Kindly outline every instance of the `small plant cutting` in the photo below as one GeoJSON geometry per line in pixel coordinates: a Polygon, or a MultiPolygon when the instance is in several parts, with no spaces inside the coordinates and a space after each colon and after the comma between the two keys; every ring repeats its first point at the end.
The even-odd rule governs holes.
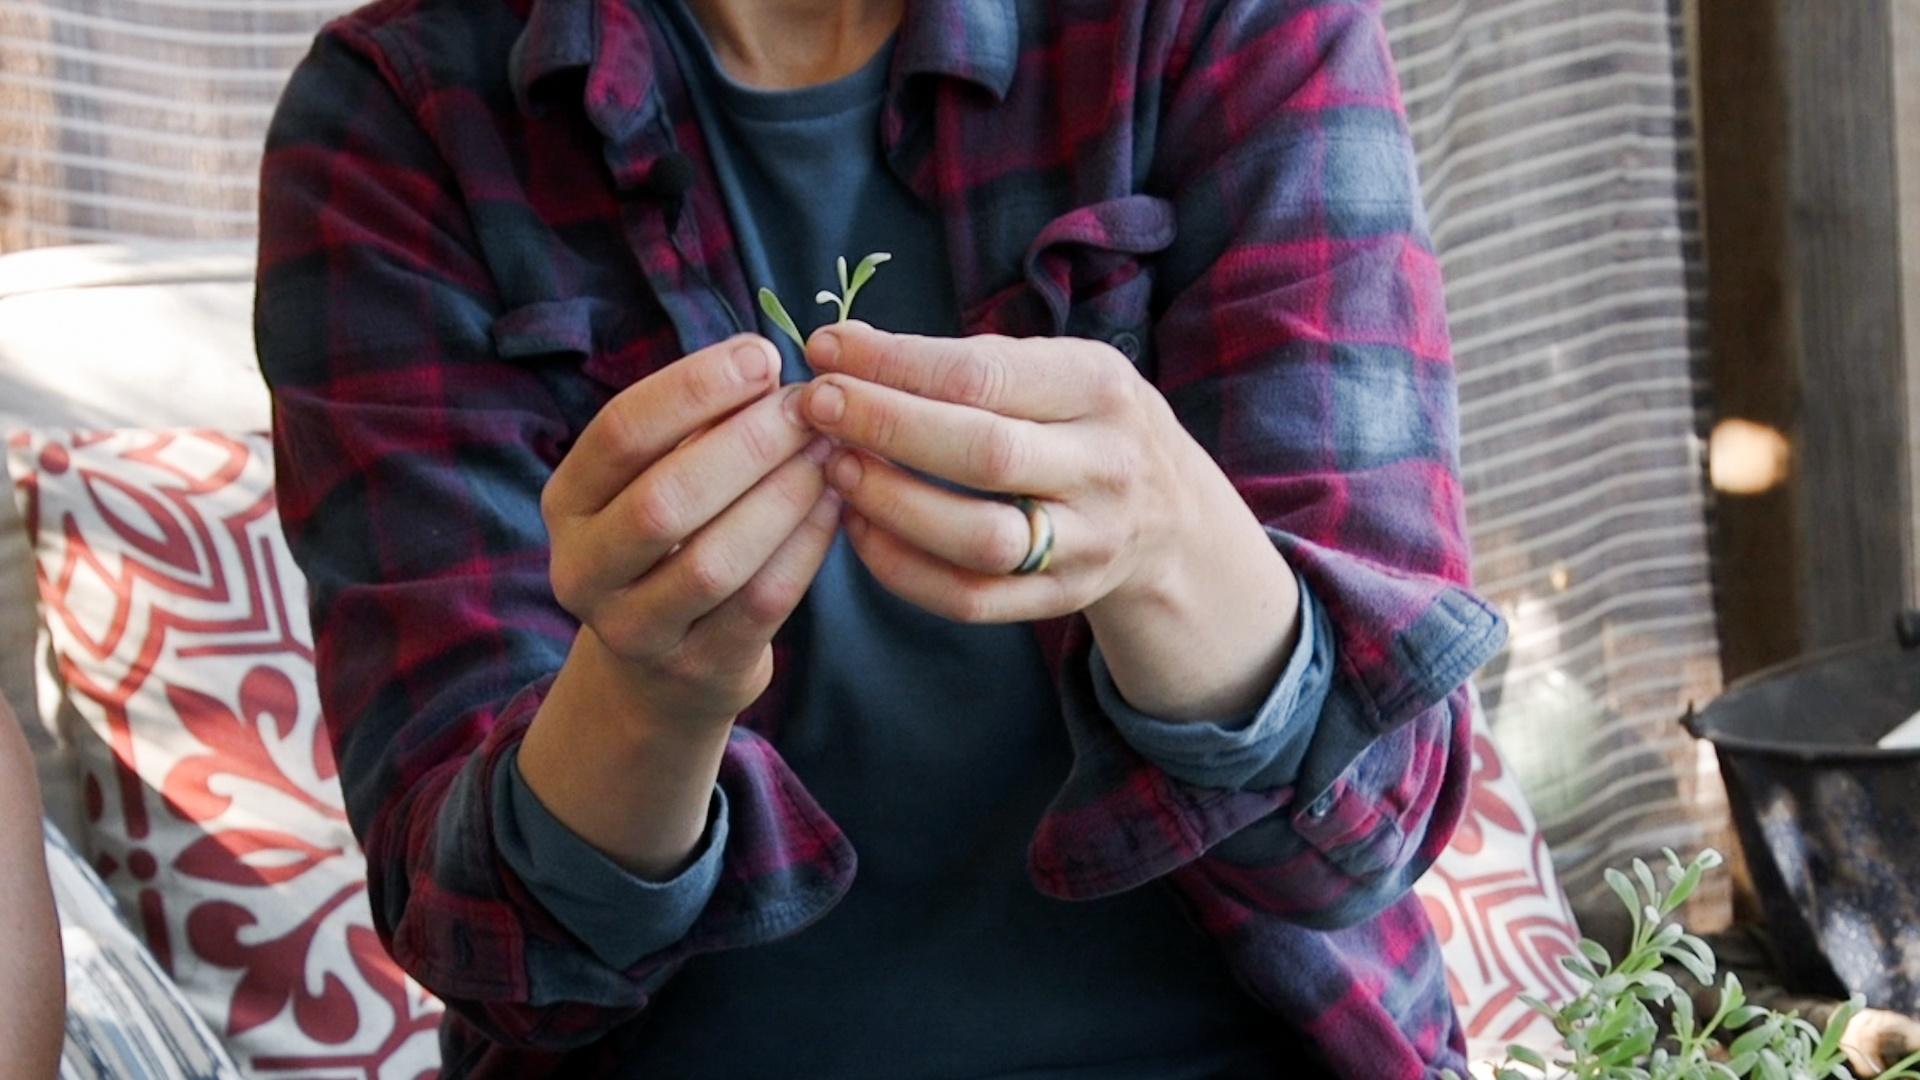
{"type": "MultiPolygon", "coordinates": [[[[1775,1012],[1749,1003],[1738,977],[1726,972],[1710,1016],[1697,1011],[1694,996],[1661,968],[1671,961],[1705,988],[1713,988],[1717,961],[1706,941],[1687,932],[1672,916],[1697,889],[1704,874],[1722,863],[1719,854],[1709,848],[1687,865],[1669,849],[1663,883],[1643,860],[1634,860],[1632,875],[1609,868],[1605,880],[1633,917],[1633,933],[1628,951],[1616,961],[1596,941],[1581,940],[1578,954],[1561,958],[1563,966],[1585,985],[1577,997],[1557,1007],[1529,998],[1528,1007],[1548,1018],[1565,1045],[1565,1055],[1551,1059],[1524,1046],[1509,1046],[1507,1060],[1494,1071],[1499,1080],[1852,1080],[1842,1043],[1848,1023],[1864,1006],[1858,997],[1839,1008],[1822,1031],[1795,1014],[1775,1012]],[[1663,1035],[1654,1010],[1667,1009],[1671,1029],[1663,1035]]],[[[1920,1054],[1912,1055],[1879,1074],[1880,1080],[1920,1080],[1920,1054]]]]}
{"type": "MultiPolygon", "coordinates": [[[[873,276],[877,267],[891,259],[891,253],[877,252],[868,255],[856,265],[850,275],[846,259],[843,255],[835,261],[841,292],[837,294],[824,289],[817,293],[815,298],[818,303],[838,307],[837,323],[849,320],[855,298],[860,290],[873,276]]],[[[763,287],[758,292],[759,305],[769,318],[801,348],[805,350],[805,339],[782,303],[771,289],[763,287]]]]}

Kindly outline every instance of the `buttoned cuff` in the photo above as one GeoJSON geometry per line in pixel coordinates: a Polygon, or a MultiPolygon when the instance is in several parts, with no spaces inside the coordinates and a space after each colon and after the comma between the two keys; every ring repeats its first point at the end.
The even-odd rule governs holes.
{"type": "Polygon", "coordinates": [[[728,833],[728,804],[723,790],[715,784],[706,828],[690,863],[673,878],[658,882],[646,880],[620,866],[556,818],[539,800],[517,766],[517,747],[506,752],[497,768],[492,810],[499,848],[503,858],[543,907],[606,964],[623,971],[645,957],[680,940],[689,932],[716,889],[728,833]]]}
{"type": "Polygon", "coordinates": [[[1305,581],[1300,579],[1300,636],[1285,666],[1263,702],[1248,714],[1224,720],[1173,721],[1138,711],[1123,699],[1097,643],[1091,649],[1089,662],[1096,701],[1124,740],[1136,751],[1176,779],[1195,786],[1230,790],[1279,788],[1295,782],[1334,677],[1333,633],[1305,581]]]}

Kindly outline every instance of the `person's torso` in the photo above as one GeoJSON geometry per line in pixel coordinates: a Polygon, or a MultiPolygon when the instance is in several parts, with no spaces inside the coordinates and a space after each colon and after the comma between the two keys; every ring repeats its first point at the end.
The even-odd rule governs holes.
{"type": "MultiPolygon", "coordinates": [[[[576,436],[613,395],[698,348],[756,326],[755,308],[712,161],[680,74],[638,0],[379,0],[354,21],[397,59],[393,70],[469,216],[480,265],[491,282],[494,354],[534,372],[576,436]]],[[[1142,0],[1090,5],[1016,0],[914,0],[899,48],[903,54],[879,122],[888,170],[933,211],[941,225],[960,332],[1103,339],[1156,378],[1154,318],[1169,300],[1160,292],[1215,256],[1197,244],[1177,244],[1174,196],[1152,181],[1173,135],[1159,129],[1174,26],[1205,17],[1200,0],[1142,0]],[[1003,34],[990,20],[1008,12],[1018,23],[1003,34]]],[[[1183,874],[1182,894],[1230,964],[1258,993],[1276,1031],[1301,1031],[1351,1064],[1341,1032],[1438,1046],[1457,1030],[1442,978],[1395,982],[1435,953],[1411,898],[1354,935],[1326,934],[1260,909],[1207,875],[1183,874]],[[1428,941],[1381,954],[1372,941],[1428,941]]],[[[539,1053],[492,1042],[484,1026],[451,1011],[442,1033],[450,1075],[574,1075],[605,1060],[590,1051],[539,1053]]],[[[800,753],[781,731],[792,706],[791,663],[776,666],[774,686],[738,723],[800,753]]],[[[1161,386],[1196,426],[1224,422],[1216,385],[1161,386]]],[[[1050,671],[1064,642],[1066,619],[1033,627],[1050,671]]],[[[1283,1052],[1273,1058],[1299,1076],[1327,1071],[1283,1052]]],[[[793,659],[799,620],[774,643],[783,662],[793,659]]],[[[1034,825],[1034,807],[1019,808],[1022,829],[1034,825]]]]}
{"type": "MultiPolygon", "coordinates": [[[[1072,762],[1051,679],[1030,626],[956,624],[888,593],[862,564],[841,535],[793,621],[790,704],[777,735],[781,754],[852,841],[861,862],[851,892],[818,923],[773,944],[694,957],[621,1038],[634,1077],[1044,1077],[1056,1080],[1178,1080],[1273,1076],[1274,1024],[1233,981],[1218,947],[1187,919],[1170,890],[1156,884],[1090,903],[1043,897],[1027,880],[1025,854],[1032,828],[1072,762]]],[[[888,330],[953,335],[960,322],[939,218],[884,167],[877,131],[891,43],[859,71],[829,84],[782,92],[752,91],[725,76],[688,8],[675,1],[658,13],[688,80],[750,284],[782,295],[803,332],[833,316],[811,302],[818,290],[838,291],[834,260],[886,249],[893,257],[860,293],[857,314],[888,330]]],[[[786,382],[811,377],[798,347],[766,327],[784,351],[786,382]]]]}

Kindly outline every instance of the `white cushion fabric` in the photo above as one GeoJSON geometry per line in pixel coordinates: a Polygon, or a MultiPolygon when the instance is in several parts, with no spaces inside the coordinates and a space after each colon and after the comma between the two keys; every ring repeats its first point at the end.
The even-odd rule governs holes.
{"type": "MultiPolygon", "coordinates": [[[[251,339],[253,246],[246,243],[102,244],[37,249],[0,256],[0,439],[18,429],[209,427],[238,431],[267,429],[270,403],[255,362],[251,339]]],[[[81,820],[76,772],[60,738],[55,693],[35,693],[36,590],[28,544],[14,498],[0,497],[0,692],[29,731],[49,817],[74,836],[81,820]]]]}
{"type": "Polygon", "coordinates": [[[59,1078],[66,1080],[237,1080],[241,1076],[225,1050],[119,917],[115,903],[99,878],[50,823],[43,827],[47,868],[61,924],[68,1006],[59,1078]]]}

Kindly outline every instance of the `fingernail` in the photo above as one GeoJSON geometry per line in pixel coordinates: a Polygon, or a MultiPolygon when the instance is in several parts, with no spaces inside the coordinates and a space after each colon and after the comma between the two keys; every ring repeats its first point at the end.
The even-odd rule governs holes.
{"type": "Polygon", "coordinates": [[[821,527],[830,526],[838,515],[843,502],[841,496],[830,488],[823,492],[810,514],[813,523],[821,527]]]}
{"type": "Polygon", "coordinates": [[[737,374],[745,382],[752,383],[762,381],[771,374],[772,368],[767,352],[758,345],[750,342],[743,342],[732,351],[732,356],[737,374]]]}
{"type": "Polygon", "coordinates": [[[786,388],[781,404],[781,408],[788,421],[796,426],[802,426],[804,422],[801,415],[801,398],[805,389],[805,384],[797,384],[786,388]]]}
{"type": "Polygon", "coordinates": [[[836,423],[844,416],[845,406],[845,394],[839,387],[831,383],[820,383],[816,382],[810,394],[808,409],[811,418],[817,422],[828,424],[836,423]]]}
{"type": "Polygon", "coordinates": [[[841,346],[838,334],[830,329],[822,329],[814,334],[808,349],[810,360],[815,368],[832,367],[837,359],[841,346]]]}
{"type": "Polygon", "coordinates": [[[856,452],[843,451],[829,469],[828,476],[830,483],[837,489],[843,492],[849,492],[859,485],[863,472],[863,467],[856,452]]]}
{"type": "Polygon", "coordinates": [[[807,445],[803,452],[804,456],[813,463],[817,465],[823,464],[833,452],[832,442],[820,436],[807,445]]]}

